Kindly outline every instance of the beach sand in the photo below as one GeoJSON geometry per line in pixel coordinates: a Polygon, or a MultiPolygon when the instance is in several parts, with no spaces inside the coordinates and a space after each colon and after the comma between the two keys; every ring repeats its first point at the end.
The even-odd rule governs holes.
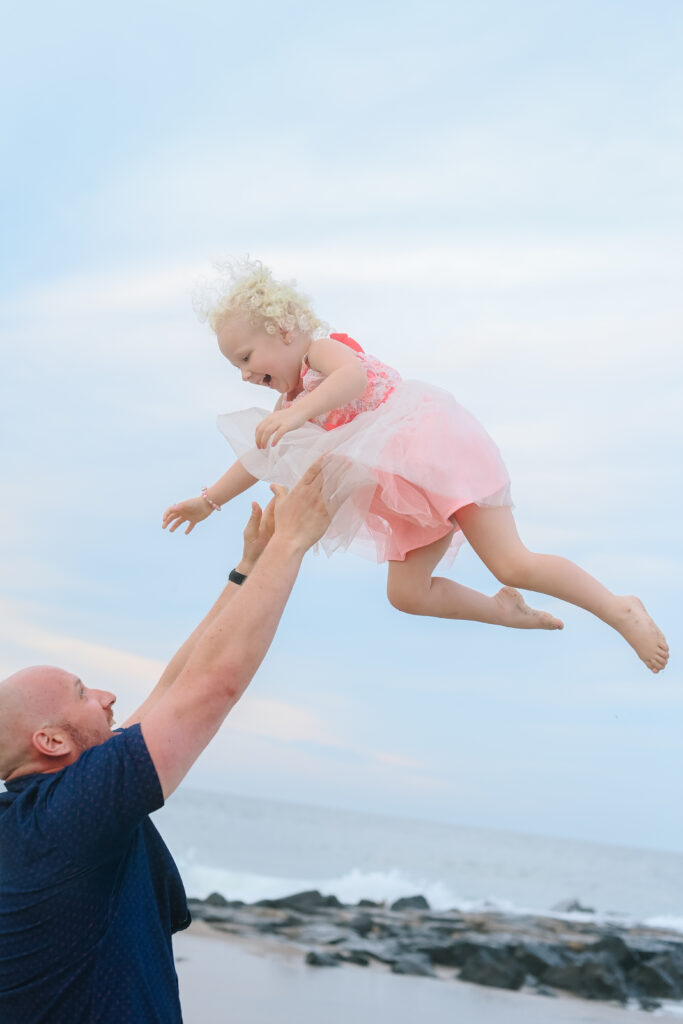
{"type": "Polygon", "coordinates": [[[201,921],[173,937],[184,1024],[321,1024],[413,1024],[417,1019],[463,1024],[633,1024],[653,1019],[653,1014],[563,996],[556,998],[487,988],[452,980],[397,976],[382,967],[358,967],[316,968],[305,965],[303,952],[270,940],[256,940],[219,934],[201,921]]]}

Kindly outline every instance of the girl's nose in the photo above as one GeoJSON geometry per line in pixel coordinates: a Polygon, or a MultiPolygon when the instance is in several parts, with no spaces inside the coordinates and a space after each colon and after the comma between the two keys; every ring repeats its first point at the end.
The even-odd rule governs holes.
{"type": "Polygon", "coordinates": [[[248,381],[250,378],[250,371],[245,367],[241,369],[241,374],[243,381],[248,381]]]}

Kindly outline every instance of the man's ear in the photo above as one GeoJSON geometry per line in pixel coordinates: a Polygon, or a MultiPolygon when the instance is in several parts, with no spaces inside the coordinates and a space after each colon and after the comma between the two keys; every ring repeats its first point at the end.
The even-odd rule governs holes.
{"type": "Polygon", "coordinates": [[[58,727],[52,727],[48,726],[34,732],[32,739],[32,743],[37,752],[45,756],[61,757],[70,754],[73,748],[73,742],[67,733],[58,727]]]}

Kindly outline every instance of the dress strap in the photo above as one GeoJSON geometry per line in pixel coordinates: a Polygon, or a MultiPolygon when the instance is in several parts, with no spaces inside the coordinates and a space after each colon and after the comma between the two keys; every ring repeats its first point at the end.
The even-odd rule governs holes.
{"type": "Polygon", "coordinates": [[[353,339],[344,333],[334,333],[330,334],[330,339],[336,340],[347,346],[356,352],[363,353],[364,351],[360,345],[353,339]]]}

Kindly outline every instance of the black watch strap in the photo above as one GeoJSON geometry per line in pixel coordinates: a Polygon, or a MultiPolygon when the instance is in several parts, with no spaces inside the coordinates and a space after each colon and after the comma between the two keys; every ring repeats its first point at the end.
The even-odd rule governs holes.
{"type": "Polygon", "coordinates": [[[238,585],[242,585],[247,578],[246,574],[242,574],[235,569],[232,569],[229,574],[229,581],[238,585]]]}

